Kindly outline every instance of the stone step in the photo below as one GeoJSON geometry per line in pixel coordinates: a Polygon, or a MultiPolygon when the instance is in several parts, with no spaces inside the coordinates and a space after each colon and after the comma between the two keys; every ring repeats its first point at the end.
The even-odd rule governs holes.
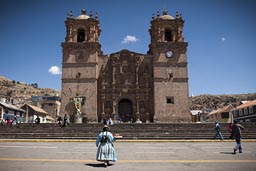
{"type": "MultiPolygon", "coordinates": [[[[158,123],[154,124],[116,124],[111,126],[110,129],[113,134],[118,133],[123,136],[124,139],[213,139],[215,132],[213,123],[202,123],[198,124],[194,123],[167,123],[161,124],[158,123]]],[[[98,133],[102,131],[103,124],[71,124],[67,127],[61,127],[56,124],[21,124],[13,126],[0,125],[0,138],[21,138],[25,139],[29,138],[54,139],[58,138],[65,139],[94,139],[97,137],[98,133]]],[[[250,139],[256,139],[256,123],[244,123],[245,130],[243,130],[243,138],[250,139]]],[[[222,133],[225,139],[229,137],[230,133],[228,133],[228,124],[221,124],[222,129],[222,133]]]]}

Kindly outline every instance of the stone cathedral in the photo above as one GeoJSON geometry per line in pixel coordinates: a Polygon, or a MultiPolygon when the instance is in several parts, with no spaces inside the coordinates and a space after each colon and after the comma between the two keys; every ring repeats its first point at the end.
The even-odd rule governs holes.
{"type": "Polygon", "coordinates": [[[89,122],[101,122],[105,119],[111,118],[114,122],[153,122],[157,123],[172,122],[190,122],[188,85],[187,50],[188,43],[184,41],[183,32],[184,21],[178,11],[175,18],[171,16],[165,11],[161,14],[153,15],[150,24],[149,33],[151,40],[147,54],[142,54],[130,51],[125,49],[111,54],[103,54],[101,49],[100,38],[101,29],[98,15],[88,14],[83,9],[81,15],[74,17],[72,11],[68,14],[65,22],[66,26],[66,35],[65,42],[62,43],[63,56],[62,67],[62,84],[61,113],[69,115],[71,121],[76,123],[89,122]]]}

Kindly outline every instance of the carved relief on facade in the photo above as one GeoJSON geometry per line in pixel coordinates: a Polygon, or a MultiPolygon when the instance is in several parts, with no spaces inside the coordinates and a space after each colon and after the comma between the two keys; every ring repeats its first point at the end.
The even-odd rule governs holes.
{"type": "MultiPolygon", "coordinates": [[[[116,119],[118,117],[125,120],[130,119],[134,120],[134,121],[140,117],[140,112],[142,112],[141,116],[148,112],[154,113],[148,109],[146,109],[146,104],[150,104],[149,100],[148,102],[149,96],[146,99],[144,89],[146,84],[141,82],[144,80],[147,80],[149,83],[149,75],[152,71],[152,67],[144,61],[144,56],[140,56],[132,52],[126,51],[122,51],[115,54],[110,55],[109,59],[104,66],[104,70],[102,67],[99,81],[106,82],[112,85],[103,87],[102,84],[100,89],[105,89],[105,91],[97,91],[100,93],[105,95],[105,99],[101,99],[105,101],[104,109],[101,109],[101,117],[106,117],[102,115],[106,115],[108,112],[108,117],[112,117],[112,119],[116,119]],[[108,76],[112,74],[112,79],[108,76]],[[111,110],[108,106],[112,106],[112,110],[111,110]],[[148,72],[149,74],[144,74],[144,72],[148,72]],[[112,101],[111,105],[107,104],[112,101]],[[109,116],[110,111],[113,113],[109,116]],[[124,107],[120,109],[120,105],[124,107]],[[140,82],[136,80],[142,80],[140,82]],[[127,111],[127,113],[124,112],[127,111]]],[[[152,90],[151,92],[147,92],[152,99],[152,90]]],[[[147,84],[149,88],[153,85],[147,84]]],[[[146,121],[146,117],[142,117],[144,118],[144,122],[146,121]]]]}

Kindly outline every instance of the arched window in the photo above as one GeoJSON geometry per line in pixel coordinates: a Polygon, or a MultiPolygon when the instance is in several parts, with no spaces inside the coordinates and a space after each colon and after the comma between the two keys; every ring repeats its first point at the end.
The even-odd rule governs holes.
{"type": "Polygon", "coordinates": [[[171,30],[167,29],[165,31],[165,41],[170,42],[172,41],[172,37],[171,30]]]}
{"type": "Polygon", "coordinates": [[[77,38],[77,42],[84,42],[85,40],[85,30],[83,29],[79,29],[78,31],[77,38]]]}

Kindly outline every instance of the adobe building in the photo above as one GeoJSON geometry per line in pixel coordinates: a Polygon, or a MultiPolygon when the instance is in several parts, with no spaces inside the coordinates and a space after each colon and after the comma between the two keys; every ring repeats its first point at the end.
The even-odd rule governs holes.
{"type": "Polygon", "coordinates": [[[93,16],[92,13],[86,16],[86,11],[82,9],[82,14],[74,18],[72,12],[69,13],[65,21],[66,27],[66,35],[65,42],[62,43],[63,54],[62,73],[62,83],[61,114],[68,114],[73,122],[79,123],[87,121],[92,122],[101,122],[105,119],[112,118],[113,121],[118,121],[127,122],[131,121],[144,122],[189,122],[191,119],[189,107],[188,80],[187,55],[186,55],[188,43],[184,42],[184,38],[182,33],[184,21],[178,11],[175,18],[169,15],[165,10],[161,16],[158,11],[156,16],[152,16],[149,32],[151,40],[147,54],[142,54],[125,50],[110,54],[103,54],[100,42],[100,35],[101,31],[98,16],[93,16]]]}

